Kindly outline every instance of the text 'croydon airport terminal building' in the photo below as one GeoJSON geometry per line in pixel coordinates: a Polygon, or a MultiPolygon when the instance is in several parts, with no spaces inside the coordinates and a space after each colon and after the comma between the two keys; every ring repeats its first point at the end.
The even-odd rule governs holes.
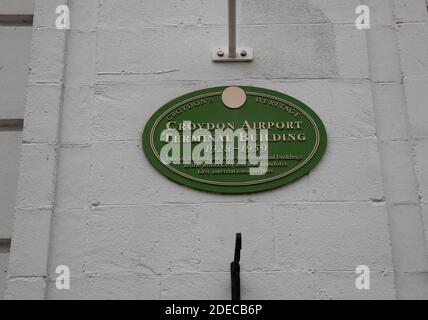
{"type": "Polygon", "coordinates": [[[0,298],[9,299],[228,299],[232,296],[246,299],[428,299],[428,17],[426,0],[55,0],[0,0],[0,298]],[[231,266],[236,243],[242,254],[231,266]]]}

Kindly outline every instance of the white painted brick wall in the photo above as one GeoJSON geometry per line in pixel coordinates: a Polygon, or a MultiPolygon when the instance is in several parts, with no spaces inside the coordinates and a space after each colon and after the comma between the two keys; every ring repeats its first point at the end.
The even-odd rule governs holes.
{"type": "Polygon", "coordinates": [[[34,0],[2,0],[0,3],[0,14],[19,15],[30,15],[33,13],[34,7],[34,0]]]}
{"type": "Polygon", "coordinates": [[[19,167],[20,151],[22,135],[22,132],[12,132],[0,131],[0,182],[0,201],[1,205],[0,220],[0,239],[10,239],[12,235],[12,223],[16,197],[17,182],[19,167]]]}
{"type": "MultiPolygon", "coordinates": [[[[28,87],[39,85],[38,90],[29,91],[30,99],[27,99],[25,112],[31,115],[25,119],[24,128],[24,136],[33,130],[35,136],[23,141],[15,214],[12,246],[10,256],[7,289],[5,295],[5,299],[40,299],[46,296],[46,278],[48,265],[51,216],[55,200],[57,146],[59,133],[59,108],[57,113],[53,112],[52,108],[60,107],[63,101],[58,101],[56,106],[50,99],[56,95],[52,93],[52,89],[56,84],[56,89],[61,95],[64,63],[65,33],[47,27],[41,28],[36,20],[33,30],[33,36],[31,44],[31,52],[30,73],[28,79],[28,87]],[[34,123],[45,120],[44,124],[48,124],[47,128],[38,128],[34,123]],[[49,123],[46,122],[44,116],[38,112],[46,113],[52,115],[49,123]],[[46,104],[42,103],[40,97],[45,97],[46,104]]],[[[42,2],[36,1],[35,10],[36,17],[43,17],[46,12],[54,12],[53,7],[46,7],[54,4],[51,0],[42,2]]],[[[61,0],[61,4],[67,3],[61,0]]]]}
{"type": "Polygon", "coordinates": [[[0,300],[3,300],[4,294],[6,287],[7,272],[8,268],[9,254],[9,250],[3,247],[4,248],[0,248],[0,300]]]}
{"type": "MultiPolygon", "coordinates": [[[[412,213],[408,218],[403,221],[402,211],[396,215],[402,223],[408,226],[411,220],[420,221],[421,217],[425,227],[416,233],[410,240],[412,244],[407,243],[407,247],[423,248],[424,243],[420,240],[412,239],[425,230],[425,248],[428,246],[428,217],[426,208],[427,190],[426,186],[428,179],[426,159],[428,155],[427,140],[427,126],[420,120],[428,117],[428,109],[420,106],[426,101],[428,88],[428,50],[427,3],[421,0],[411,1],[407,3],[395,0],[396,18],[401,24],[398,30],[398,36],[402,67],[405,99],[408,113],[409,132],[411,139],[412,156],[415,172],[420,206],[420,210],[411,209],[412,213]]],[[[410,264],[413,274],[406,273],[400,274],[397,278],[398,285],[402,281],[407,282],[412,286],[407,290],[403,290],[409,297],[416,298],[426,297],[428,293],[428,277],[425,272],[428,268],[428,259],[417,259],[410,259],[410,264]]]]}
{"type": "MultiPolygon", "coordinates": [[[[23,25],[15,26],[11,23],[0,24],[0,42],[1,46],[0,59],[0,122],[0,168],[0,301],[4,296],[9,259],[10,243],[13,229],[12,225],[15,205],[22,136],[21,128],[17,127],[12,128],[9,126],[12,122],[16,124],[16,120],[23,119],[26,96],[26,86],[30,56],[31,37],[32,27],[23,25]]],[[[33,11],[34,0],[1,0],[0,5],[1,20],[5,16],[31,15],[33,11]]]]}
{"type": "MultiPolygon", "coordinates": [[[[24,109],[26,94],[26,85],[28,74],[28,66],[30,53],[31,37],[31,27],[23,26],[16,27],[12,26],[0,26],[0,41],[2,48],[0,55],[0,119],[22,119],[24,114],[24,109]]],[[[2,14],[1,6],[0,8],[0,14],[2,14]]]]}
{"type": "Polygon", "coordinates": [[[250,64],[218,65],[210,61],[210,48],[226,42],[225,7],[220,1],[201,1],[71,0],[72,30],[66,35],[53,29],[51,6],[57,1],[39,2],[34,39],[30,91],[52,97],[48,102],[40,94],[28,101],[26,113],[33,122],[26,125],[18,201],[20,222],[14,231],[18,241],[12,251],[8,298],[26,296],[55,299],[74,298],[225,299],[229,297],[229,264],[232,258],[235,232],[243,232],[242,271],[242,294],[245,299],[293,298],[302,299],[361,299],[428,298],[423,286],[428,277],[426,232],[428,217],[425,201],[428,175],[426,157],[428,151],[424,121],[426,112],[423,107],[426,79],[426,11],[421,13],[421,1],[406,1],[410,6],[403,6],[395,0],[370,0],[374,28],[368,32],[356,30],[354,25],[356,1],[323,0],[257,1],[240,1],[240,42],[256,48],[256,60],[250,64]],[[154,111],[172,98],[193,90],[225,84],[249,84],[283,91],[309,104],[324,120],[330,138],[326,156],[311,174],[288,186],[260,194],[229,196],[204,193],[174,184],[151,167],[140,148],[141,129],[154,111]],[[38,228],[41,233],[52,230],[50,238],[37,237],[42,247],[36,255],[27,255],[27,247],[36,250],[24,235],[35,216],[44,218],[38,228]],[[372,270],[372,290],[364,293],[355,289],[355,266],[366,263],[372,270]],[[72,273],[72,291],[55,290],[55,267],[60,264],[70,265],[72,273]],[[65,55],[66,73],[62,74],[61,50],[67,43],[65,55]],[[49,122],[49,117],[61,119],[59,129],[49,122]],[[37,258],[35,266],[26,266],[25,261],[37,258]],[[39,109],[52,116],[41,117],[39,109]],[[44,90],[35,90],[41,81],[44,90]],[[61,95],[62,78],[66,84],[61,95]]]}

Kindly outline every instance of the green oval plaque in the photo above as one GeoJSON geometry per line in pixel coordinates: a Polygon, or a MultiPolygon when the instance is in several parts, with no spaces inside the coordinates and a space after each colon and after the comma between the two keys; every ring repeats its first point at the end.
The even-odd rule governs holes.
{"type": "Polygon", "coordinates": [[[257,87],[242,86],[238,87],[222,87],[210,88],[190,93],[171,101],[159,109],[146,124],[143,135],[143,149],[151,164],[164,175],[178,183],[194,188],[206,191],[231,194],[258,192],[275,188],[291,182],[303,176],[316,166],[324,154],[327,144],[327,136],[325,128],[321,120],[307,105],[282,93],[257,87]]]}

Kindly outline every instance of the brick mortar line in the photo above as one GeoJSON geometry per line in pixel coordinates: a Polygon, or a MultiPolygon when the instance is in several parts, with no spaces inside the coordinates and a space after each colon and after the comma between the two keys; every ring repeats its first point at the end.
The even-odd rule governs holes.
{"type": "MultiPolygon", "coordinates": [[[[135,28],[127,27],[110,27],[98,26],[97,29],[103,31],[112,31],[112,30],[120,32],[133,32],[137,33],[142,30],[183,29],[214,29],[227,28],[227,24],[186,24],[182,25],[172,24],[166,24],[162,25],[155,25],[139,26],[135,28]]],[[[268,27],[305,27],[334,26],[355,27],[355,22],[322,22],[318,23],[269,23],[241,24],[237,24],[237,27],[259,27],[263,28],[268,27]]],[[[380,24],[378,25],[373,25],[372,28],[391,28],[394,26],[393,24],[389,25],[380,24]]],[[[94,31],[94,29],[85,29],[74,29],[74,31],[87,32],[94,31]]],[[[402,24],[421,24],[424,22],[420,21],[421,22],[415,21],[417,22],[405,22],[402,24]]]]}
{"type": "MultiPolygon", "coordinates": [[[[206,271],[201,271],[195,270],[193,271],[170,273],[144,273],[140,272],[130,273],[88,273],[70,277],[70,280],[79,280],[99,278],[119,278],[140,276],[143,277],[167,277],[176,276],[199,275],[211,275],[219,274],[230,275],[230,271],[226,270],[206,271]]],[[[355,274],[355,269],[328,270],[314,269],[307,270],[299,269],[294,270],[290,269],[278,270],[280,269],[262,270],[241,270],[241,274],[271,274],[294,273],[298,273],[312,275],[321,274],[340,273],[349,274],[347,273],[355,274]]],[[[387,269],[371,269],[370,272],[376,274],[376,273],[389,276],[393,276],[393,270],[387,269]]],[[[17,277],[11,279],[38,279],[43,278],[50,282],[56,282],[56,278],[50,276],[46,277],[38,276],[33,276],[31,277],[17,277]]],[[[405,272],[404,274],[425,274],[428,272],[421,271],[405,272]]]]}
{"type": "MultiPolygon", "coordinates": [[[[166,277],[198,275],[213,275],[220,274],[229,275],[230,271],[226,270],[200,271],[197,270],[172,273],[163,273],[165,272],[155,273],[132,272],[124,273],[88,273],[80,274],[75,276],[71,275],[70,280],[81,280],[99,278],[109,279],[113,278],[136,277],[166,277]]],[[[330,269],[282,269],[284,270],[278,269],[263,270],[259,269],[260,270],[241,270],[241,274],[273,274],[296,273],[312,275],[337,273],[350,274],[355,274],[355,269],[342,269],[338,270],[330,269]]],[[[31,276],[27,277],[17,277],[11,279],[32,279],[36,280],[42,278],[49,282],[56,282],[56,278],[49,276],[46,277],[42,276],[31,276]]],[[[373,274],[380,274],[388,276],[392,276],[394,272],[389,269],[372,269],[369,271],[373,274]]],[[[405,272],[404,274],[425,274],[428,272],[421,271],[405,272]]]]}
{"type": "MultiPolygon", "coordinates": [[[[322,204],[336,204],[340,203],[347,204],[372,204],[374,201],[372,200],[369,199],[365,200],[304,200],[276,201],[273,204],[272,201],[258,201],[254,200],[248,201],[240,201],[232,202],[226,201],[222,202],[218,201],[198,202],[182,202],[176,201],[170,202],[166,202],[158,203],[160,202],[135,203],[137,204],[130,203],[106,204],[98,206],[90,206],[98,208],[109,207],[130,207],[144,205],[186,205],[193,204],[197,205],[202,204],[245,204],[264,203],[274,205],[285,205],[294,204],[298,205],[311,203],[322,204]]],[[[375,201],[375,203],[380,204],[384,203],[375,201]]],[[[71,208],[60,208],[63,209],[73,209],[71,208]]],[[[77,209],[84,209],[82,208],[74,208],[77,209]]]]}
{"type": "MultiPolygon", "coordinates": [[[[107,204],[96,206],[89,205],[85,207],[64,207],[56,206],[55,210],[62,211],[89,211],[88,214],[97,214],[95,213],[89,213],[98,209],[109,208],[107,209],[123,207],[122,208],[154,206],[194,206],[219,205],[248,205],[246,204],[257,205],[272,204],[272,202],[266,201],[259,201],[253,200],[255,201],[217,202],[159,202],[153,203],[153,202],[130,204],[107,204]]],[[[283,201],[285,202],[275,201],[273,207],[277,207],[295,205],[326,205],[333,204],[356,205],[372,205],[381,206],[385,205],[385,201],[366,200],[356,201],[315,201],[308,200],[306,201],[283,201]]],[[[415,205],[417,203],[395,203],[396,205],[401,206],[415,205]]],[[[24,210],[27,208],[21,208],[24,210]]]]}
{"type": "MultiPolygon", "coordinates": [[[[83,232],[84,242],[84,253],[89,252],[89,245],[90,241],[89,236],[90,232],[89,227],[89,210],[86,214],[84,228],[83,232]]],[[[92,177],[94,176],[93,161],[93,148],[94,132],[95,131],[91,130],[91,143],[89,149],[89,163],[90,167],[89,174],[89,183],[92,187],[92,177]]],[[[95,68],[94,67],[95,77],[96,77],[98,61],[99,32],[95,32],[95,56],[94,60],[95,68]]],[[[98,3],[96,15],[96,30],[99,31],[100,17],[103,4],[103,0],[98,0],[97,3],[98,3]]],[[[91,128],[94,128],[96,123],[96,107],[93,107],[91,113],[91,128]]],[[[88,258],[85,253],[81,266],[83,274],[86,272],[88,263],[88,258]]],[[[93,84],[94,92],[94,104],[96,103],[95,99],[96,93],[96,88],[97,86],[95,78],[93,84]]],[[[88,196],[88,201],[89,203],[93,202],[92,195],[92,190],[90,190],[91,195],[88,196]]]]}

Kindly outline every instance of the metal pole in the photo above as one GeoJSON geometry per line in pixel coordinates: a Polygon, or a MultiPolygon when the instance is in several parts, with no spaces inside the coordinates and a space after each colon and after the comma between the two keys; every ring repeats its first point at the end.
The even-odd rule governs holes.
{"type": "Polygon", "coordinates": [[[228,0],[228,33],[229,41],[228,45],[223,45],[212,48],[211,53],[211,57],[214,62],[249,62],[253,61],[254,57],[254,53],[252,48],[248,46],[237,46],[237,11],[236,0],[228,0]]]}
{"type": "Polygon", "coordinates": [[[229,23],[229,57],[236,57],[237,53],[236,52],[236,32],[237,34],[236,27],[236,14],[237,16],[236,9],[236,0],[228,0],[228,5],[229,9],[228,11],[229,19],[228,17],[229,23]]]}

